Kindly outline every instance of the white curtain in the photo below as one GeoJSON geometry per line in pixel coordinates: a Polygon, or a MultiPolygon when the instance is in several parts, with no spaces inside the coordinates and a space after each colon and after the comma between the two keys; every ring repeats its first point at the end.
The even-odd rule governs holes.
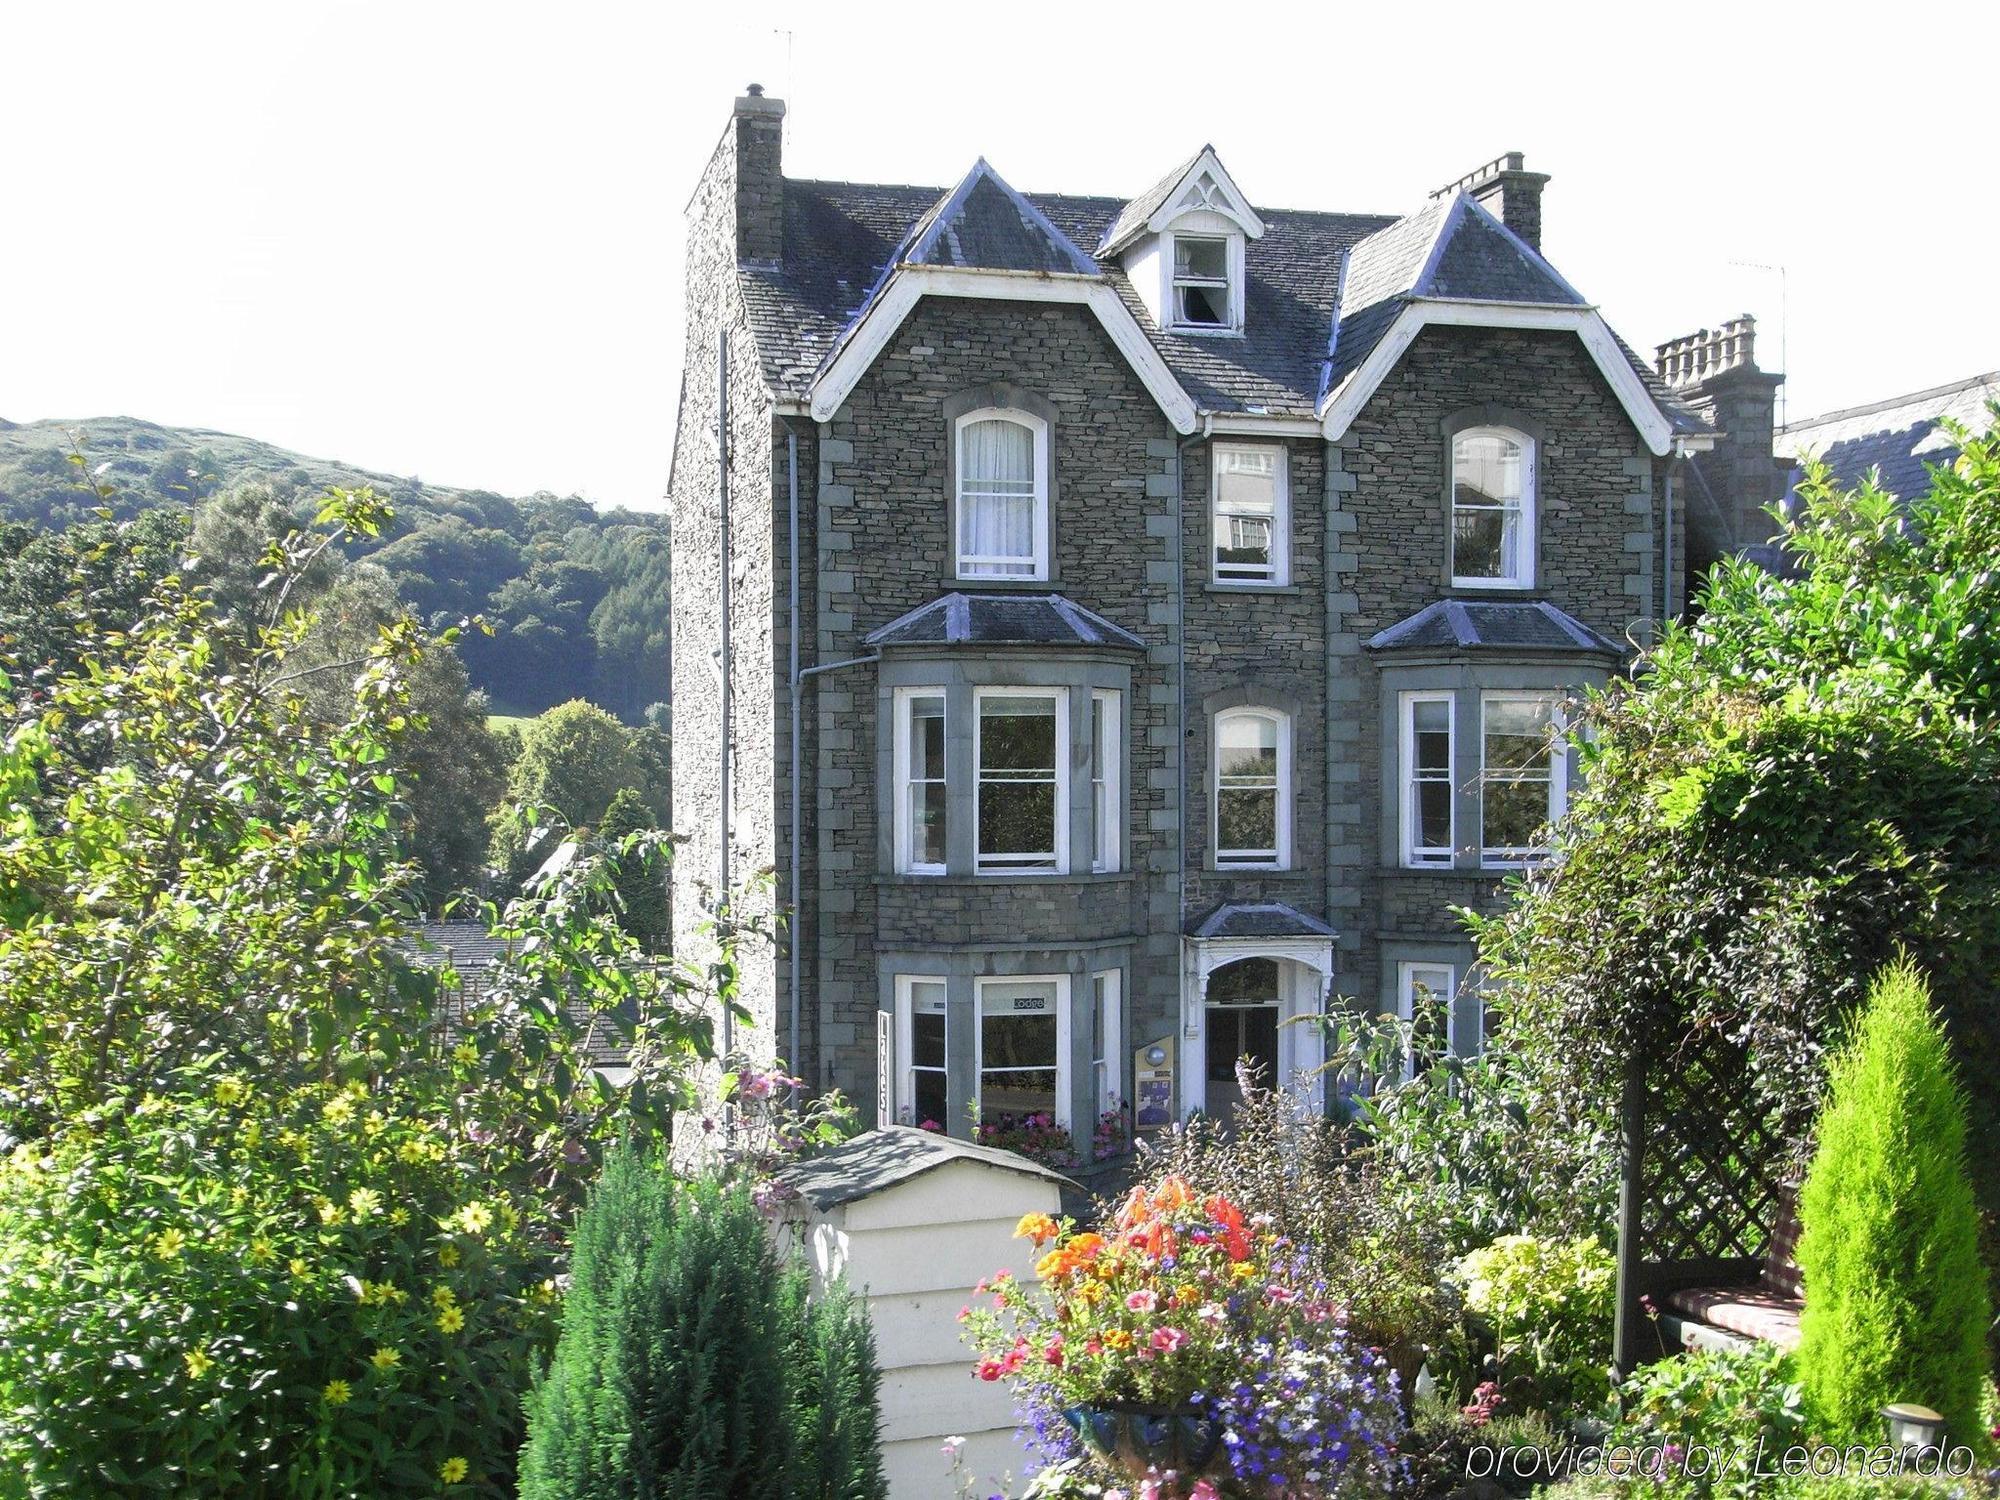
{"type": "Polygon", "coordinates": [[[966,571],[1033,573],[1035,558],[1037,498],[1033,432],[1027,426],[1003,419],[987,419],[966,424],[961,430],[959,477],[960,552],[963,560],[972,564],[966,571]]]}

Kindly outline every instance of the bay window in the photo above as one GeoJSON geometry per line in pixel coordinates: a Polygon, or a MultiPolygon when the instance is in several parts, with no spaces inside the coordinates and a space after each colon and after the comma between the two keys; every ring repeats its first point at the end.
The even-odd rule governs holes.
{"type": "Polygon", "coordinates": [[[976,693],[976,868],[982,872],[1064,872],[1068,869],[1067,689],[980,688],[976,693]]]}
{"type": "Polygon", "coordinates": [[[1093,836],[1092,871],[1113,872],[1122,868],[1122,823],[1120,775],[1122,764],[1121,719],[1122,693],[1099,690],[1092,692],[1091,784],[1093,836]]]}
{"type": "Polygon", "coordinates": [[[1481,699],[1481,756],[1479,780],[1481,863],[1488,868],[1521,865],[1547,852],[1539,832],[1562,815],[1567,802],[1567,755],[1559,700],[1554,695],[1527,693],[1485,693],[1481,699]]]}
{"type": "Polygon", "coordinates": [[[1212,469],[1212,578],[1217,584],[1282,585],[1288,581],[1288,467],[1286,449],[1276,445],[1216,444],[1212,469]]]}
{"type": "Polygon", "coordinates": [[[1123,1103],[1122,1063],[1124,1054],[1122,1014],[1122,970],[1112,969],[1092,974],[1091,1059],[1096,1114],[1099,1119],[1123,1103]]]}
{"type": "Polygon", "coordinates": [[[945,981],[941,978],[897,976],[898,1050],[904,1062],[898,1082],[897,1104],[899,1120],[922,1128],[941,1129],[948,1125],[947,1080],[948,1041],[945,981]]]}
{"type": "Polygon", "coordinates": [[[977,1062],[977,1111],[980,1124],[1019,1124],[1039,1115],[1057,1124],[1067,1124],[1066,1083],[1067,1029],[1065,1007],[1069,981],[1061,976],[1012,979],[982,978],[976,982],[979,1023],[977,1062]]]}
{"type": "Polygon", "coordinates": [[[1451,443],[1451,483],[1450,572],[1454,586],[1529,588],[1534,584],[1535,482],[1535,445],[1525,434],[1499,427],[1480,427],[1458,432],[1451,443]]]}
{"type": "Polygon", "coordinates": [[[1219,867],[1286,868],[1289,862],[1290,780],[1290,720],[1275,710],[1246,708],[1227,711],[1216,716],[1213,796],[1215,862],[1219,867]]]}
{"type": "Polygon", "coordinates": [[[895,696],[896,869],[905,873],[940,875],[946,872],[947,848],[946,702],[942,688],[899,689],[895,696]]]}
{"type": "Polygon", "coordinates": [[[1045,422],[1025,412],[987,408],[967,414],[956,422],[957,576],[962,579],[1045,579],[1048,575],[1049,428],[1045,422]]]}
{"type": "Polygon", "coordinates": [[[1406,867],[1450,867],[1454,858],[1453,694],[1446,692],[1411,692],[1402,694],[1401,759],[1402,769],[1402,861],[1406,867]]]}

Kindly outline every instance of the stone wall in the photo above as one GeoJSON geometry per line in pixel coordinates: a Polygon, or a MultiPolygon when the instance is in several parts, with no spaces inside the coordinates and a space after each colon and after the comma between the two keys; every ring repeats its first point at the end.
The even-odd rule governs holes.
{"type": "MultiPolygon", "coordinates": [[[[685,272],[687,327],[669,498],[672,544],[673,830],[681,837],[673,867],[675,954],[701,965],[715,952],[708,922],[722,873],[720,629],[725,582],[731,615],[733,794],[730,814],[730,884],[737,887],[775,864],[774,714],[783,712],[785,679],[773,671],[776,626],[772,537],[772,415],[737,285],[735,244],[737,143],[734,128],[724,134],[691,200],[685,272]],[[726,343],[732,562],[726,582],[721,567],[718,363],[726,343]]],[[[774,1051],[775,960],[768,943],[745,943],[743,993],[759,1014],[750,1033],[734,1039],[764,1058],[774,1051]]],[[[768,881],[739,904],[739,918],[767,925],[774,907],[768,881]]]]}

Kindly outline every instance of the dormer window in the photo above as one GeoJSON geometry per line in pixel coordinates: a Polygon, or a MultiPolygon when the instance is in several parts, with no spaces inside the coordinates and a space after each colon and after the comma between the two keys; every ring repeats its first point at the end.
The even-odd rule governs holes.
{"type": "Polygon", "coordinates": [[[1229,238],[1178,234],[1174,235],[1173,320],[1176,327],[1200,330],[1229,330],[1236,326],[1230,266],[1231,248],[1229,238]]]}

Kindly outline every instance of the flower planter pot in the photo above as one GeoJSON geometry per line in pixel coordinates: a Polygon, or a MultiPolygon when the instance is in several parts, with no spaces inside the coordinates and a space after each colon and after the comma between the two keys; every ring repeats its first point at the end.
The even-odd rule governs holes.
{"type": "Polygon", "coordinates": [[[1102,1406],[1079,1406],[1066,1409],[1063,1416],[1095,1458],[1137,1482],[1145,1478],[1149,1470],[1172,1471],[1189,1481],[1221,1472],[1221,1425],[1189,1408],[1157,1408],[1102,1406]]]}

